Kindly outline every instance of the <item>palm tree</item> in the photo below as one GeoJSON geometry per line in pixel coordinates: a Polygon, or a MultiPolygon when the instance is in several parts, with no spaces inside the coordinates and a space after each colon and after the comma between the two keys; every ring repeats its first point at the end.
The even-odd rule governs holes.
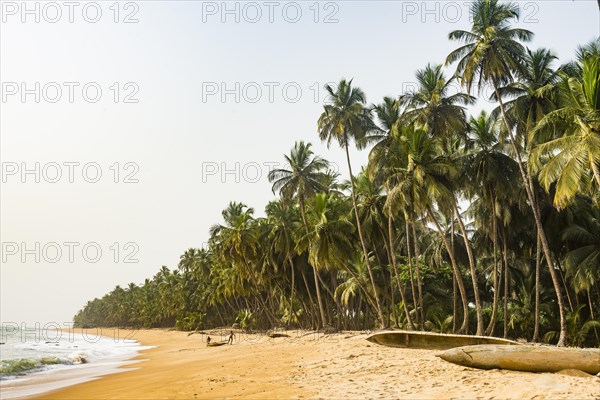
{"type": "Polygon", "coordinates": [[[474,219],[478,232],[486,233],[492,239],[493,278],[494,295],[490,322],[486,330],[487,335],[492,335],[497,318],[498,305],[500,292],[500,285],[498,277],[498,222],[503,223],[501,203],[505,203],[518,196],[514,183],[518,168],[512,158],[505,154],[503,145],[498,142],[498,131],[496,118],[483,111],[476,117],[469,118],[469,127],[468,140],[465,149],[467,153],[466,172],[470,181],[465,187],[467,195],[478,198],[471,203],[469,212],[474,219]]]}
{"type": "MultiPolygon", "coordinates": [[[[395,146],[399,128],[403,120],[400,101],[384,96],[383,103],[373,106],[380,128],[367,138],[366,142],[375,143],[369,154],[368,175],[381,182],[389,195],[390,190],[388,177],[390,169],[394,164],[395,146]]],[[[404,290],[398,271],[394,234],[394,217],[400,211],[390,206],[389,196],[385,197],[384,211],[387,215],[388,237],[388,245],[392,266],[394,271],[404,310],[409,327],[414,330],[414,324],[409,312],[404,290]]],[[[410,246],[408,224],[409,219],[405,218],[408,256],[413,303],[415,311],[418,311],[412,268],[412,259],[410,251],[410,246]]]]}
{"type": "Polygon", "coordinates": [[[562,235],[562,240],[569,244],[569,250],[565,255],[566,278],[570,278],[576,293],[583,292],[587,292],[590,303],[590,309],[593,317],[593,310],[589,293],[593,286],[597,285],[600,281],[600,209],[589,202],[580,199],[578,204],[576,217],[574,222],[566,227],[562,235]]]}
{"type": "MultiPolygon", "coordinates": [[[[415,123],[426,128],[432,136],[444,141],[451,150],[457,139],[465,135],[467,128],[466,115],[464,106],[473,103],[475,99],[471,96],[461,92],[451,95],[449,93],[450,86],[454,78],[447,80],[440,65],[432,66],[428,64],[426,68],[418,71],[416,76],[418,84],[417,90],[401,97],[408,105],[406,116],[415,123]]],[[[451,211],[457,219],[467,251],[475,298],[477,321],[477,335],[483,335],[483,315],[477,280],[475,261],[463,221],[458,208],[456,200],[452,199],[451,211]]]]}
{"type": "Polygon", "coordinates": [[[327,142],[328,148],[333,140],[337,141],[339,145],[345,149],[351,185],[351,195],[357,228],[366,266],[368,270],[379,320],[382,327],[384,328],[385,322],[373,273],[370,262],[362,227],[361,227],[356,198],[354,177],[352,170],[349,149],[350,142],[354,140],[358,147],[364,146],[363,140],[368,133],[374,128],[369,111],[365,108],[366,98],[364,93],[361,89],[352,87],[352,80],[348,81],[342,79],[335,90],[329,85],[324,86],[330,97],[330,103],[324,105],[324,110],[318,121],[318,128],[320,139],[327,142]]]}
{"type": "Polygon", "coordinates": [[[471,10],[473,22],[471,31],[455,30],[449,34],[449,39],[461,41],[467,43],[447,55],[446,65],[458,61],[456,74],[470,94],[473,84],[477,83],[480,92],[484,84],[491,83],[502,114],[504,124],[510,139],[510,143],[517,158],[519,169],[533,214],[544,252],[545,258],[551,274],[558,302],[561,325],[561,333],[558,343],[559,347],[565,345],[567,332],[566,319],[559,279],[553,265],[551,253],[541,220],[540,211],[535,202],[531,178],[517,146],[517,142],[509,121],[499,89],[513,81],[515,71],[522,71],[523,60],[525,56],[525,48],[519,41],[529,41],[533,35],[530,31],[511,27],[510,22],[514,19],[519,19],[519,9],[516,3],[501,3],[497,0],[478,0],[473,3],[471,10]]]}
{"type": "MultiPolygon", "coordinates": [[[[269,181],[273,184],[272,189],[273,193],[279,192],[282,198],[288,201],[295,198],[298,200],[304,229],[309,230],[305,203],[307,199],[312,198],[318,193],[326,190],[329,179],[327,172],[329,166],[329,162],[313,154],[311,143],[305,144],[303,141],[296,142],[289,156],[284,154],[289,169],[275,169],[271,171],[268,176],[269,181]]],[[[313,273],[315,282],[315,288],[321,319],[321,326],[324,327],[326,323],[326,317],[320,290],[317,266],[312,264],[313,273]]]]}
{"type": "Polygon", "coordinates": [[[532,155],[533,161],[542,159],[544,164],[539,173],[540,182],[545,189],[549,190],[551,184],[556,183],[554,199],[554,204],[559,208],[563,208],[587,185],[590,189],[589,194],[597,196],[600,189],[600,56],[584,58],[580,77],[574,77],[566,78],[560,85],[562,107],[545,115],[541,120],[534,133],[550,130],[558,131],[561,135],[537,146],[532,155]]]}
{"type": "MultiPolygon", "coordinates": [[[[454,196],[450,188],[450,179],[457,174],[456,168],[444,156],[440,155],[440,140],[429,136],[428,132],[411,125],[402,127],[395,148],[395,163],[388,177],[390,190],[387,197],[391,208],[395,208],[403,205],[410,207],[414,216],[424,212],[435,225],[442,239],[450,257],[453,270],[457,280],[462,300],[464,320],[460,330],[465,332],[468,328],[468,305],[465,287],[452,248],[434,214],[433,209],[434,205],[453,204],[454,196]]],[[[420,276],[417,256],[417,277],[419,289],[419,302],[423,308],[421,288],[422,284],[420,276]]],[[[413,236],[416,241],[417,236],[413,220],[413,236]]],[[[424,317],[420,318],[424,323],[424,317]]]]}
{"type": "MultiPolygon", "coordinates": [[[[510,97],[514,98],[505,103],[506,113],[510,120],[511,127],[515,130],[520,149],[524,149],[526,153],[530,153],[531,149],[541,138],[537,138],[532,134],[542,118],[550,112],[556,109],[558,101],[558,83],[560,74],[571,69],[570,65],[564,65],[555,70],[552,65],[557,58],[551,50],[541,48],[535,51],[527,49],[524,60],[524,69],[515,72],[517,79],[506,86],[498,89],[501,97],[510,97]]],[[[536,294],[535,309],[536,307],[533,341],[539,340],[540,292],[540,257],[536,257],[536,281],[535,290],[536,294]]],[[[535,206],[539,208],[539,198],[535,197],[535,206]]],[[[496,108],[493,115],[498,116],[500,111],[496,108]]],[[[539,236],[537,242],[541,246],[539,236]]],[[[539,254],[539,248],[535,252],[539,254]]]]}
{"type": "Polygon", "coordinates": [[[408,108],[404,115],[407,120],[422,126],[426,126],[433,136],[447,138],[453,135],[460,135],[464,133],[467,127],[464,106],[474,104],[475,98],[467,94],[459,92],[454,94],[450,93],[455,76],[447,80],[442,70],[442,65],[434,65],[428,64],[425,68],[417,71],[416,78],[418,86],[416,91],[404,95],[399,98],[408,108]]]}
{"type": "Polygon", "coordinates": [[[225,225],[215,224],[210,229],[210,241],[218,250],[218,256],[223,264],[231,264],[237,272],[231,274],[242,279],[248,279],[252,284],[252,288],[258,299],[271,324],[274,324],[274,317],[261,295],[261,287],[260,278],[265,278],[263,274],[259,274],[257,270],[257,264],[259,248],[258,237],[259,237],[256,222],[253,216],[255,210],[242,203],[231,202],[226,209],[221,212],[225,225]]]}
{"type": "Polygon", "coordinates": [[[310,263],[316,268],[327,270],[333,270],[343,268],[348,270],[348,263],[355,251],[354,243],[352,239],[354,227],[346,217],[348,210],[343,199],[331,194],[319,193],[314,198],[308,213],[308,229],[302,231],[302,236],[298,239],[297,247],[299,251],[307,250],[310,263]]]}
{"type": "MultiPolygon", "coordinates": [[[[287,264],[291,275],[291,281],[290,306],[293,313],[295,314],[294,304],[295,294],[295,266],[293,261],[293,257],[295,250],[295,240],[294,236],[300,224],[298,218],[297,208],[292,207],[281,200],[270,202],[265,209],[267,216],[267,223],[265,226],[267,230],[268,242],[271,249],[268,253],[278,255],[283,259],[283,264],[287,264]]],[[[273,259],[272,263],[277,263],[273,259]]]]}
{"type": "MultiPolygon", "coordinates": [[[[536,143],[531,135],[537,125],[544,116],[557,108],[558,98],[558,82],[561,74],[570,69],[567,64],[554,69],[552,65],[558,58],[551,50],[541,48],[534,51],[527,49],[523,62],[523,68],[515,72],[516,80],[509,83],[505,86],[498,89],[501,98],[509,97],[514,99],[505,102],[505,109],[511,126],[515,129],[520,146],[527,150],[536,143]]],[[[500,109],[494,110],[494,116],[498,116],[500,109]]]]}

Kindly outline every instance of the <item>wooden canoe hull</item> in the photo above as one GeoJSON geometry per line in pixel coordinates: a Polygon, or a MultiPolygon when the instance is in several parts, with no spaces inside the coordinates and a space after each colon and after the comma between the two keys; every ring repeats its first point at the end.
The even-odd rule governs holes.
{"type": "Polygon", "coordinates": [[[504,339],[482,336],[461,335],[449,334],[439,334],[430,332],[410,331],[384,331],[371,334],[366,339],[377,344],[393,347],[423,349],[445,350],[457,347],[482,344],[491,344],[520,345],[520,343],[504,339]]]}
{"type": "Polygon", "coordinates": [[[515,346],[493,345],[476,345],[450,349],[437,356],[446,361],[463,366],[482,369],[503,369],[532,372],[556,372],[567,369],[579,370],[594,375],[600,373],[600,349],[560,348],[544,346],[515,346]]]}
{"type": "Polygon", "coordinates": [[[227,344],[227,341],[222,341],[224,342],[211,342],[206,345],[209,347],[215,347],[225,345],[227,344]]]}

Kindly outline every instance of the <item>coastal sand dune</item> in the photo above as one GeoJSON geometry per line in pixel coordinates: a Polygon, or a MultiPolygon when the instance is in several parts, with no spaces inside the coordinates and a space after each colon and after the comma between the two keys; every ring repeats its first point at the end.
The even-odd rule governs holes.
{"type": "MultiPolygon", "coordinates": [[[[328,335],[295,331],[286,333],[291,337],[272,338],[262,335],[237,334],[234,345],[208,348],[204,345],[205,335],[161,330],[136,331],[132,336],[144,345],[159,346],[142,353],[138,358],[145,360],[124,372],[45,394],[38,399],[191,399],[242,398],[260,399],[325,398],[340,398],[483,399],[600,399],[600,379],[593,376],[572,376],[565,374],[542,374],[497,370],[486,371],[467,368],[448,363],[436,357],[437,351],[390,348],[370,343],[365,340],[367,334],[347,333],[328,335]]],[[[218,333],[212,334],[213,340],[221,340],[218,333]]],[[[104,334],[110,336],[108,329],[104,334]]]]}

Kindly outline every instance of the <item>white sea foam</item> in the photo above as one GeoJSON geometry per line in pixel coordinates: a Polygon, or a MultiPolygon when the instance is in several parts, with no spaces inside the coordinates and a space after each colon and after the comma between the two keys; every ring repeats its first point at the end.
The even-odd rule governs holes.
{"type": "Polygon", "coordinates": [[[91,331],[85,334],[64,331],[56,333],[50,340],[42,335],[37,335],[33,332],[20,331],[3,335],[1,341],[5,343],[0,346],[0,396],[3,400],[28,396],[86,381],[99,376],[120,371],[118,367],[131,363],[127,361],[137,355],[138,351],[150,348],[140,346],[133,334],[127,337],[110,337],[100,336],[102,332],[91,331]]]}

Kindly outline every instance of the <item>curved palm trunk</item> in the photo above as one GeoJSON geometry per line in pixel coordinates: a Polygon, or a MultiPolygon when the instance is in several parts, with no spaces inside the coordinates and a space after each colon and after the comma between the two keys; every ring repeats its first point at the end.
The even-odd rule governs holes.
{"type": "Polygon", "coordinates": [[[564,303],[558,277],[554,267],[548,242],[542,225],[539,207],[534,197],[531,177],[527,169],[524,167],[521,155],[517,147],[514,135],[509,125],[504,105],[498,90],[497,83],[493,79],[493,85],[496,97],[497,97],[505,126],[510,137],[510,143],[517,158],[519,170],[523,180],[529,202],[532,209],[538,234],[540,238],[544,254],[551,276],[557,299],[559,309],[560,327],[560,334],[557,346],[565,346],[567,338],[567,324],[564,303]]]}
{"type": "Polygon", "coordinates": [[[393,227],[391,213],[388,217],[388,229],[389,245],[392,263],[397,282],[398,287],[403,305],[404,311],[408,322],[411,329],[414,330],[415,328],[410,315],[407,305],[403,287],[401,283],[397,268],[397,262],[393,244],[393,227]]]}
{"type": "Polygon", "coordinates": [[[417,318],[417,323],[419,323],[419,317],[417,303],[416,293],[416,289],[414,281],[413,269],[412,262],[411,239],[410,229],[408,216],[405,212],[405,226],[406,240],[408,259],[409,272],[410,278],[412,299],[413,301],[413,305],[417,318]]]}
{"type": "Polygon", "coordinates": [[[458,290],[456,277],[455,274],[452,274],[453,278],[453,322],[452,331],[453,333],[457,333],[456,323],[457,319],[458,298],[457,293],[458,290]]]}
{"type": "Polygon", "coordinates": [[[486,330],[486,335],[493,336],[497,319],[498,312],[499,294],[498,266],[497,247],[497,222],[495,210],[495,200],[492,203],[492,210],[491,227],[493,246],[493,256],[494,262],[493,266],[494,294],[493,302],[491,319],[489,324],[486,330]]]}
{"type": "Polygon", "coordinates": [[[291,289],[290,302],[290,306],[295,317],[299,324],[300,320],[299,316],[297,313],[294,307],[295,287],[295,270],[293,262],[289,254],[287,258],[289,266],[291,270],[291,289]]]}
{"type": "Polygon", "coordinates": [[[469,313],[466,292],[463,280],[450,244],[444,234],[444,232],[432,212],[429,206],[426,209],[428,215],[436,227],[450,257],[452,266],[461,297],[463,312],[463,321],[458,333],[468,333],[469,321],[469,313]]]}
{"type": "Polygon", "coordinates": [[[374,277],[370,263],[359,217],[355,192],[355,188],[348,146],[348,140],[346,140],[344,144],[350,177],[351,187],[351,194],[357,227],[366,265],[368,270],[369,276],[371,283],[375,300],[377,312],[381,328],[384,328],[386,324],[384,318],[374,277]]]}
{"type": "MultiPolygon", "coordinates": [[[[326,318],[319,285],[319,279],[318,272],[316,266],[312,265],[313,272],[315,285],[315,289],[320,313],[321,321],[321,327],[326,327],[326,318]]],[[[299,198],[301,213],[305,229],[309,230],[308,229],[308,225],[306,217],[305,207],[303,198],[299,198]]]]}
{"type": "Polygon", "coordinates": [[[306,275],[303,269],[301,269],[301,273],[309,299],[311,307],[311,312],[310,312],[313,328],[319,329],[319,324],[316,317],[315,318],[316,312],[314,309],[314,305],[315,303],[312,295],[310,289],[306,275]]]}
{"type": "Polygon", "coordinates": [[[506,338],[508,337],[508,307],[509,287],[510,281],[509,277],[508,262],[508,253],[507,236],[505,231],[503,231],[503,256],[504,288],[503,313],[503,337],[506,338]]]}
{"type": "Polygon", "coordinates": [[[422,280],[421,280],[419,263],[420,255],[418,243],[418,238],[416,232],[415,222],[413,218],[412,224],[413,238],[414,244],[415,258],[416,260],[415,265],[415,269],[417,278],[417,282],[419,301],[419,309],[414,311],[419,312],[420,318],[420,329],[424,330],[425,319],[424,316],[424,309],[422,287],[422,280]]]}
{"type": "MultiPolygon", "coordinates": [[[[456,329],[457,320],[458,298],[457,294],[458,288],[456,277],[454,273],[452,274],[453,280],[453,323],[452,332],[457,334],[457,327],[456,329]]],[[[451,249],[454,254],[454,248],[455,229],[454,224],[451,224],[451,249]]]]}
{"type": "Polygon", "coordinates": [[[476,335],[483,335],[484,331],[483,320],[480,296],[479,292],[474,259],[469,239],[468,239],[466,230],[455,201],[454,201],[453,205],[454,213],[459,223],[459,225],[467,252],[471,274],[473,287],[475,298],[476,311],[477,319],[477,328],[476,335]]]}
{"type": "Polygon", "coordinates": [[[540,269],[541,247],[539,235],[537,235],[536,246],[536,255],[535,278],[535,304],[534,331],[532,339],[533,343],[539,341],[539,329],[540,307],[540,269]]]}

